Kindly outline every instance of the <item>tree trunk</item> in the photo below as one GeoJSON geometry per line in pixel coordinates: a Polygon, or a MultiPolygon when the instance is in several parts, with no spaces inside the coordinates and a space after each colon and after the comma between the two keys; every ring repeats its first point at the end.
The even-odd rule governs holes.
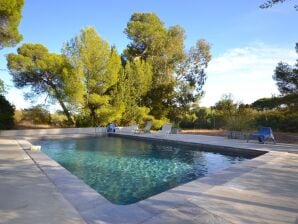
{"type": "Polygon", "coordinates": [[[61,98],[61,95],[54,84],[51,85],[55,93],[56,97],[56,98],[58,101],[63,110],[63,111],[67,118],[69,124],[73,126],[75,125],[75,123],[68,110],[61,98]]]}
{"type": "Polygon", "coordinates": [[[75,124],[75,123],[72,117],[71,116],[71,115],[65,105],[63,101],[59,98],[57,98],[57,99],[63,110],[63,111],[67,118],[70,125],[71,124],[73,127],[75,124]]]}

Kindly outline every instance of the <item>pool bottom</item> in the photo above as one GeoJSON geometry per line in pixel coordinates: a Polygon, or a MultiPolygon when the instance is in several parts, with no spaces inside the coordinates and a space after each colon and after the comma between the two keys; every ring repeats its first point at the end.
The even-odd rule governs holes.
{"type": "Polygon", "coordinates": [[[113,137],[113,138],[102,137],[97,139],[92,138],[84,139],[67,139],[51,141],[52,140],[42,140],[34,144],[41,144],[44,152],[99,193],[113,203],[123,205],[131,204],[160,193],[180,185],[226,168],[233,164],[246,160],[247,158],[241,156],[221,155],[223,154],[192,150],[189,146],[182,148],[178,148],[174,145],[157,144],[113,137]]]}

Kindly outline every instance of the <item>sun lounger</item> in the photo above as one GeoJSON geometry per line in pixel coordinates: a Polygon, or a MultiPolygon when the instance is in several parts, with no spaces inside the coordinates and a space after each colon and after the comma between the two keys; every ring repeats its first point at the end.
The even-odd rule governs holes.
{"type": "Polygon", "coordinates": [[[138,125],[130,125],[130,126],[119,128],[119,132],[130,133],[137,133],[138,131],[138,125]]]}
{"type": "Polygon", "coordinates": [[[138,133],[150,133],[151,128],[153,124],[152,121],[148,121],[145,126],[144,129],[139,129],[135,132],[138,133]]]}
{"type": "Polygon", "coordinates": [[[172,129],[173,124],[166,124],[164,125],[163,125],[161,130],[160,130],[155,134],[160,135],[165,135],[166,136],[170,134],[172,129]]]}
{"type": "Polygon", "coordinates": [[[265,143],[267,139],[271,139],[274,143],[275,144],[276,142],[271,128],[269,127],[261,127],[258,131],[257,133],[250,134],[248,137],[247,142],[252,138],[257,138],[260,143],[265,144],[265,143]]]}

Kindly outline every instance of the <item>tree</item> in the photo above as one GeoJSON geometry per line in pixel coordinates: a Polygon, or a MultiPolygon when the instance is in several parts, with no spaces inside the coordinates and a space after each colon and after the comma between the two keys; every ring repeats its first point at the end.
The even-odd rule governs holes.
{"type": "Polygon", "coordinates": [[[152,66],[141,59],[137,59],[133,62],[127,62],[121,72],[120,77],[115,95],[113,98],[118,100],[119,102],[123,102],[125,108],[121,120],[122,124],[126,125],[132,122],[140,123],[146,119],[152,119],[148,114],[150,109],[144,105],[143,98],[148,92],[151,88],[152,80],[152,66]]]}
{"type": "Polygon", "coordinates": [[[28,121],[33,123],[34,124],[49,124],[51,119],[50,118],[50,113],[40,105],[38,105],[27,109],[24,109],[22,112],[22,120],[28,121]]]}
{"type": "Polygon", "coordinates": [[[153,72],[152,81],[152,88],[148,93],[146,97],[146,105],[151,108],[151,114],[157,118],[167,117],[167,115],[174,96],[173,91],[174,91],[175,81],[173,73],[178,63],[182,62],[185,56],[184,47],[184,32],[182,28],[178,26],[174,26],[167,29],[155,13],[134,13],[127,25],[125,32],[130,40],[132,41],[124,52],[125,58],[131,61],[137,58],[141,58],[152,65],[153,72]]]}
{"type": "Polygon", "coordinates": [[[214,109],[220,114],[224,117],[230,117],[235,113],[237,109],[237,105],[234,101],[231,94],[226,94],[222,96],[221,100],[220,100],[215,104],[214,109]]]}
{"type": "Polygon", "coordinates": [[[195,46],[190,49],[185,60],[179,65],[176,71],[176,79],[177,101],[176,99],[177,105],[185,109],[189,109],[192,103],[198,100],[203,94],[202,88],[205,83],[207,77],[205,72],[205,68],[207,68],[208,64],[211,59],[210,44],[203,40],[198,40],[195,46]]]}
{"type": "Polygon", "coordinates": [[[9,129],[13,127],[14,123],[14,106],[9,103],[10,102],[6,100],[4,96],[0,94],[0,130],[3,129],[9,129]]]}
{"type": "Polygon", "coordinates": [[[91,27],[86,28],[81,30],[81,32],[78,36],[66,43],[63,49],[63,53],[67,58],[74,69],[76,74],[82,78],[79,81],[82,88],[80,91],[80,95],[84,96],[80,106],[82,115],[80,121],[81,125],[104,125],[117,119],[122,116],[123,108],[119,105],[114,104],[110,94],[115,88],[119,78],[119,73],[121,66],[121,59],[114,47],[109,46],[108,42],[102,39],[97,33],[95,29],[91,27]]]}
{"type": "Polygon", "coordinates": [[[22,40],[22,35],[19,33],[18,28],[21,18],[21,12],[24,4],[24,0],[1,0],[0,3],[0,50],[4,48],[5,47],[10,47],[14,46],[22,40]]]}
{"type": "Polygon", "coordinates": [[[277,108],[281,105],[281,101],[279,97],[272,97],[270,98],[263,98],[259,99],[252,103],[252,107],[258,110],[271,110],[277,108]]]}
{"type": "MultiPolygon", "coordinates": [[[[277,66],[275,70],[275,75],[274,73],[273,78],[276,82],[279,90],[283,95],[294,94],[298,94],[298,59],[296,65],[292,66],[291,66],[286,63],[280,62],[277,66]]],[[[298,55],[298,43],[296,43],[296,51],[298,55]]]]}
{"type": "Polygon", "coordinates": [[[210,59],[209,45],[203,41],[199,41],[196,47],[192,48],[188,55],[184,49],[184,38],[185,40],[184,30],[178,26],[174,26],[167,28],[155,13],[134,13],[127,25],[125,32],[131,41],[124,52],[123,57],[124,61],[133,61],[139,57],[152,65],[153,74],[152,79],[152,88],[144,98],[145,105],[151,109],[150,114],[159,119],[163,118],[176,113],[176,108],[181,107],[182,103],[189,105],[189,102],[197,99],[195,91],[199,90],[198,96],[201,94],[200,90],[205,81],[204,70],[210,59]]]}
{"type": "Polygon", "coordinates": [[[40,94],[47,94],[52,99],[58,101],[68,119],[69,123],[73,124],[74,122],[66,102],[71,101],[76,98],[76,90],[79,86],[74,86],[76,77],[71,72],[70,65],[64,56],[59,54],[49,53],[47,48],[40,44],[24,44],[17,50],[17,54],[11,54],[7,55],[8,64],[8,68],[13,78],[14,85],[18,88],[31,87],[30,97],[40,96],[40,94]]]}
{"type": "MultiPolygon", "coordinates": [[[[270,8],[274,5],[278,3],[282,3],[286,1],[287,0],[267,0],[266,2],[260,5],[260,8],[264,9],[269,8],[270,8]]],[[[296,5],[293,7],[297,9],[295,10],[298,10],[298,5],[296,5]]]]}

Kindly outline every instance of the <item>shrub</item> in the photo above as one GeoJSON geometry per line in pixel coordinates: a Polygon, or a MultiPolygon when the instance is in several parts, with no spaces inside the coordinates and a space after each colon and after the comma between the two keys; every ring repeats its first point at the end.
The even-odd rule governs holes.
{"type": "Polygon", "coordinates": [[[169,123],[169,119],[165,118],[160,118],[162,119],[154,119],[152,120],[153,124],[152,128],[156,130],[161,128],[164,124],[169,123]]]}
{"type": "Polygon", "coordinates": [[[298,112],[289,110],[270,110],[272,111],[268,111],[260,112],[258,115],[255,120],[255,127],[264,126],[268,126],[277,131],[282,131],[297,132],[298,130],[298,112]]]}
{"type": "Polygon", "coordinates": [[[9,129],[13,128],[14,124],[14,106],[9,103],[3,95],[0,95],[0,129],[9,129]]]}
{"type": "Polygon", "coordinates": [[[46,110],[40,106],[35,106],[30,108],[22,110],[23,115],[23,119],[22,120],[28,121],[33,123],[34,124],[49,124],[50,122],[50,113],[46,110]]]}
{"type": "Polygon", "coordinates": [[[23,118],[23,114],[21,110],[15,110],[14,115],[14,120],[15,124],[20,123],[21,122],[23,118]]]}
{"type": "Polygon", "coordinates": [[[254,120],[256,115],[256,111],[252,109],[249,108],[239,107],[234,115],[231,116],[226,118],[226,124],[225,126],[227,130],[234,131],[247,131],[252,129],[253,128],[254,120]]]}
{"type": "Polygon", "coordinates": [[[60,112],[56,112],[52,114],[51,115],[51,125],[58,127],[68,127],[68,120],[65,114],[64,114],[60,112]]]}

